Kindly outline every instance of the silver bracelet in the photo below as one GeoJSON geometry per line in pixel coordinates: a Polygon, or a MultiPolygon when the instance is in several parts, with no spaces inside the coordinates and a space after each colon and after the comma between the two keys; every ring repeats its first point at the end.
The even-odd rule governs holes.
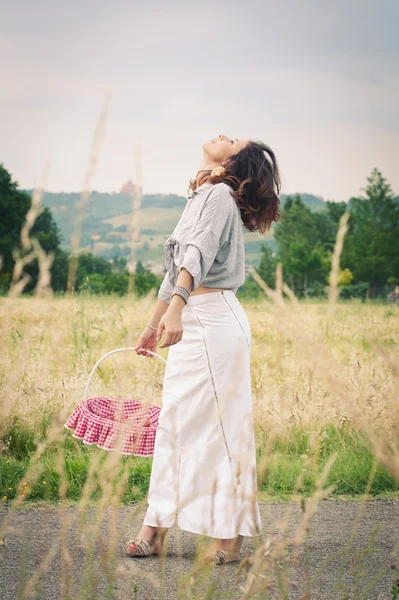
{"type": "Polygon", "coordinates": [[[190,296],[190,292],[185,288],[183,286],[177,285],[173,288],[172,297],[176,294],[181,296],[184,300],[187,305],[188,300],[190,296]]]}
{"type": "Polygon", "coordinates": [[[158,328],[153,326],[149,324],[147,324],[147,328],[148,327],[156,331],[158,330],[158,328]]]}

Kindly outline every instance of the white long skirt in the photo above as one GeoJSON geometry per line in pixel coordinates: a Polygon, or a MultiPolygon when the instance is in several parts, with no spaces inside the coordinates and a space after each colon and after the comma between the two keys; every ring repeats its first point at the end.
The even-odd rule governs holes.
{"type": "Polygon", "coordinates": [[[180,529],[216,538],[233,538],[240,534],[244,536],[261,535],[261,523],[257,494],[256,455],[253,424],[250,361],[252,338],[249,321],[243,307],[232,290],[223,290],[190,297],[182,312],[183,338],[176,344],[169,347],[167,362],[163,383],[163,402],[156,435],[148,497],[148,507],[143,524],[160,527],[173,527],[176,519],[180,529]]]}

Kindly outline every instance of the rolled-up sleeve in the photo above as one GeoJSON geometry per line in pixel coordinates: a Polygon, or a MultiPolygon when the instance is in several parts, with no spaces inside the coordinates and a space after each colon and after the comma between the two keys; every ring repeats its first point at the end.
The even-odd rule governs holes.
{"type": "Polygon", "coordinates": [[[223,242],[222,237],[223,232],[228,225],[236,205],[234,200],[229,191],[229,187],[216,185],[212,190],[204,205],[201,215],[194,229],[190,234],[186,241],[187,249],[179,270],[185,268],[193,277],[193,286],[191,291],[195,290],[199,287],[209,271],[223,242]]]}
{"type": "Polygon", "coordinates": [[[172,297],[173,287],[170,281],[168,272],[166,272],[158,292],[158,298],[168,304],[170,304],[172,297]]]}

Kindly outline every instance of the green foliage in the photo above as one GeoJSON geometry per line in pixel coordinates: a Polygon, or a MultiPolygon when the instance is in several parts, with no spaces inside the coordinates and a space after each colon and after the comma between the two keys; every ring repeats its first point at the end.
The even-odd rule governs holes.
{"type": "Polygon", "coordinates": [[[338,227],[340,219],[346,211],[348,207],[347,203],[343,202],[338,202],[328,201],[326,202],[328,214],[331,221],[338,227]]]}
{"type": "Polygon", "coordinates": [[[124,273],[122,272],[126,271],[127,266],[127,262],[126,258],[120,257],[118,257],[113,260],[113,270],[119,273],[124,273]]]}
{"type": "Polygon", "coordinates": [[[94,294],[109,294],[114,293],[121,296],[125,295],[128,290],[128,272],[122,274],[116,273],[109,273],[102,275],[95,273],[87,276],[77,291],[83,291],[94,294]]]}
{"type": "Polygon", "coordinates": [[[35,431],[30,428],[19,415],[14,415],[9,424],[6,432],[2,437],[2,441],[8,451],[15,459],[20,460],[31,455],[35,451],[38,441],[35,431]]]}
{"type": "Polygon", "coordinates": [[[327,296],[326,285],[320,282],[316,281],[315,281],[306,289],[306,294],[308,298],[326,298],[327,296]]]}
{"type": "MultiPolygon", "coordinates": [[[[97,257],[91,254],[81,254],[78,259],[77,282],[77,291],[96,294],[116,294],[122,296],[126,294],[128,290],[129,280],[129,274],[126,268],[126,259],[121,258],[117,258],[111,263],[101,257],[97,257]]],[[[162,279],[149,270],[144,268],[141,262],[137,260],[136,271],[133,275],[134,289],[135,293],[140,297],[146,295],[150,290],[154,288],[158,289],[162,279]]]]}
{"type": "Polygon", "coordinates": [[[237,291],[237,298],[246,299],[253,298],[255,299],[260,297],[264,297],[264,292],[260,288],[257,282],[253,278],[250,273],[246,278],[244,283],[237,291]]]}
{"type": "Polygon", "coordinates": [[[353,275],[349,268],[345,268],[344,270],[340,271],[338,279],[338,285],[348,285],[352,282],[353,278],[353,275]]]}
{"type": "MultiPolygon", "coordinates": [[[[326,210],[326,203],[321,197],[310,194],[303,193],[305,194],[301,194],[301,199],[304,204],[313,211],[318,211],[318,212],[326,210]]],[[[282,194],[280,198],[282,207],[285,208],[285,203],[292,199],[290,195],[286,195],[282,194]]]]}
{"type": "Polygon", "coordinates": [[[389,279],[398,281],[399,277],[399,204],[394,198],[391,188],[378,169],[373,169],[371,176],[367,178],[368,184],[365,189],[366,197],[350,198],[349,207],[351,215],[350,220],[351,225],[345,243],[341,261],[344,266],[350,268],[354,276],[354,282],[367,281],[370,285],[370,297],[378,296],[377,288],[386,285],[389,279]]]}
{"type": "Polygon", "coordinates": [[[336,228],[328,212],[313,213],[302,201],[298,194],[293,198],[288,196],[280,219],[275,229],[275,238],[279,243],[277,258],[283,265],[283,278],[290,286],[298,297],[307,295],[307,289],[315,283],[326,283],[330,267],[330,257],[335,238],[336,228]]]}
{"type": "Polygon", "coordinates": [[[342,299],[360,298],[364,301],[367,295],[369,284],[366,282],[358,282],[357,284],[353,284],[346,285],[341,287],[339,297],[342,299]]]}
{"type": "MultiPolygon", "coordinates": [[[[32,200],[29,195],[19,190],[17,182],[13,181],[7,170],[0,163],[0,254],[1,260],[0,293],[7,293],[10,286],[15,262],[15,252],[21,252],[20,238],[21,230],[25,223],[27,214],[31,206],[32,200]]],[[[55,274],[65,261],[65,256],[59,250],[61,242],[61,235],[57,225],[53,219],[50,210],[43,206],[41,211],[34,222],[30,232],[30,237],[35,237],[45,252],[54,254],[54,260],[50,273],[55,274]]],[[[31,278],[24,291],[28,293],[34,289],[37,283],[39,271],[37,259],[35,258],[24,267],[23,272],[29,274],[31,278]]],[[[55,284],[55,290],[59,284],[58,280],[55,284]]]]}
{"type": "Polygon", "coordinates": [[[19,247],[20,241],[20,232],[31,203],[30,197],[17,189],[17,182],[12,181],[11,176],[0,163],[0,212],[1,216],[0,223],[0,255],[2,258],[2,272],[11,278],[14,265],[13,252],[19,247]]]}
{"type": "Polygon", "coordinates": [[[284,204],[280,221],[276,224],[274,236],[279,245],[275,256],[270,252],[263,254],[257,271],[270,287],[274,287],[273,281],[276,262],[281,262],[283,266],[283,278],[298,297],[325,297],[333,252],[340,219],[347,210],[351,213],[340,259],[340,299],[385,297],[399,281],[399,205],[398,198],[394,198],[392,190],[377,168],[373,170],[368,180],[365,197],[351,198],[348,204],[326,201],[326,211],[312,212],[299,195],[294,197],[288,196],[284,204]]]}
{"type": "Polygon", "coordinates": [[[135,280],[134,278],[135,291],[138,296],[143,296],[147,294],[151,289],[155,288],[159,288],[161,283],[161,279],[149,270],[144,268],[140,260],[138,260],[136,265],[135,280]]]}
{"type": "Polygon", "coordinates": [[[261,250],[261,258],[260,263],[256,270],[259,275],[265,282],[269,287],[274,288],[275,286],[276,258],[275,253],[271,249],[271,248],[265,245],[262,245],[261,250]]]}
{"type": "MultiPolygon", "coordinates": [[[[365,493],[375,460],[370,443],[366,436],[346,424],[339,427],[327,423],[319,433],[319,442],[315,446],[309,431],[296,426],[275,439],[268,451],[269,460],[267,474],[261,489],[274,497],[285,498],[296,492],[308,497],[315,491],[316,479],[332,455],[336,453],[336,459],[329,473],[326,485],[335,485],[334,494],[355,496],[365,493]]],[[[88,475],[90,461],[93,454],[99,455],[103,461],[108,453],[94,446],[88,446],[74,438],[71,432],[65,430],[63,440],[49,444],[39,459],[42,467],[41,475],[29,491],[27,500],[39,500],[58,501],[59,475],[57,471],[57,457],[62,452],[68,486],[67,498],[78,502],[88,475]]],[[[52,417],[46,413],[40,427],[34,431],[19,418],[13,418],[0,436],[0,440],[6,449],[0,457],[0,497],[14,498],[17,485],[23,480],[28,469],[29,462],[39,443],[44,440],[52,417]]],[[[147,495],[150,477],[152,458],[121,457],[121,469],[128,469],[128,484],[122,498],[123,503],[137,502],[147,495]],[[133,498],[131,490],[133,485],[136,491],[133,498]]],[[[382,465],[378,463],[369,493],[374,495],[399,491],[399,486],[382,465]]],[[[257,456],[261,458],[267,445],[267,431],[261,443],[258,439],[257,456]]],[[[91,500],[98,500],[102,495],[98,486],[92,493],[91,500]]]]}
{"type": "MultiPolygon", "coordinates": [[[[346,425],[339,427],[327,423],[319,434],[319,441],[316,446],[312,445],[309,433],[301,428],[294,427],[282,437],[277,437],[269,450],[270,460],[265,481],[262,489],[272,496],[284,497],[296,491],[306,496],[312,495],[316,488],[316,479],[332,455],[336,453],[336,458],[327,477],[326,486],[335,485],[334,494],[339,495],[360,495],[366,492],[369,478],[374,466],[375,458],[369,441],[364,434],[346,425]]],[[[399,490],[399,486],[382,465],[378,463],[369,493],[375,495],[385,491],[395,492],[399,490]]],[[[259,458],[263,455],[262,449],[258,448],[259,458]]],[[[267,445],[267,433],[264,445],[267,445]]]]}

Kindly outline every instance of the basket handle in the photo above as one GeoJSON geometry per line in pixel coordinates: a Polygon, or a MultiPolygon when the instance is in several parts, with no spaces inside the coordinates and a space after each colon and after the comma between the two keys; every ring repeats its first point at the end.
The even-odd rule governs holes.
{"type": "MultiPolygon", "coordinates": [[[[135,350],[140,347],[136,346],[136,347],[119,348],[111,351],[102,356],[96,363],[93,368],[88,378],[84,393],[84,401],[87,401],[88,392],[91,381],[94,374],[97,368],[101,363],[105,359],[113,354],[118,353],[124,351],[131,351],[135,350]]],[[[146,348],[146,352],[147,352],[158,358],[166,364],[166,360],[160,355],[147,349],[146,348]]]]}

